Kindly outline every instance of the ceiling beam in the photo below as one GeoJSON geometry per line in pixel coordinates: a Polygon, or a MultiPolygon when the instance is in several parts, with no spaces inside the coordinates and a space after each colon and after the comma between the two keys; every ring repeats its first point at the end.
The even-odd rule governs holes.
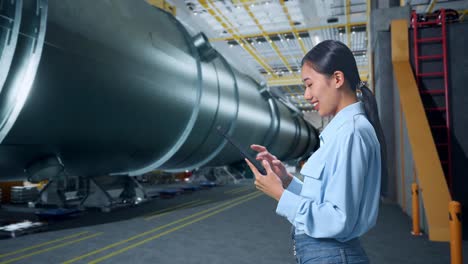
{"type": "Polygon", "coordinates": [[[291,75],[274,78],[270,77],[271,78],[267,78],[267,82],[268,86],[272,87],[273,86],[282,86],[299,85],[303,85],[302,81],[301,80],[301,76],[296,74],[292,75],[291,75]]]}
{"type": "MultiPolygon", "coordinates": [[[[244,8],[249,15],[250,17],[255,23],[259,29],[262,33],[262,35],[271,46],[276,53],[278,55],[282,62],[288,70],[288,71],[292,72],[291,66],[290,66],[288,61],[283,55],[276,44],[272,41],[266,32],[261,24],[255,16],[250,9],[249,5],[243,4],[244,8]]],[[[242,0],[240,1],[244,3],[248,1],[242,0]]]]}
{"type": "Polygon", "coordinates": [[[294,22],[293,22],[288,10],[287,6],[285,5],[284,0],[280,0],[280,3],[291,27],[294,35],[296,39],[300,45],[302,51],[304,56],[307,52],[307,49],[306,49],[302,40],[298,32],[295,27],[294,22]]]}
{"type": "Polygon", "coordinates": [[[232,35],[234,40],[235,40],[255,59],[265,70],[267,72],[273,76],[276,76],[276,74],[272,68],[256,53],[254,47],[252,47],[250,43],[236,33],[233,29],[234,28],[230,22],[214,4],[211,0],[199,0],[199,2],[206,11],[214,18],[232,35]],[[208,2],[212,7],[211,9],[208,4],[208,2]]]}
{"type": "MultiPolygon", "coordinates": [[[[338,28],[346,28],[347,24],[335,24],[337,25],[332,25],[322,26],[312,27],[297,29],[296,30],[299,34],[302,33],[308,33],[308,31],[313,31],[325,29],[338,28]]],[[[281,31],[279,31],[265,32],[269,35],[271,35],[293,34],[294,33],[289,30],[285,30],[281,31]]],[[[222,37],[220,38],[212,38],[208,39],[212,42],[221,41],[227,41],[234,40],[234,38],[232,37],[222,37]]],[[[238,35],[238,37],[243,38],[249,38],[264,37],[262,36],[264,35],[256,33],[258,34],[250,34],[238,35]]],[[[349,27],[350,26],[364,26],[368,25],[364,22],[356,22],[354,23],[349,23],[349,27]]]]}
{"type": "Polygon", "coordinates": [[[350,30],[351,28],[350,23],[350,19],[351,5],[350,0],[346,0],[345,4],[346,12],[346,27],[347,41],[347,45],[351,50],[351,41],[350,30]]]}
{"type": "Polygon", "coordinates": [[[459,18],[460,22],[462,22],[467,14],[468,14],[468,10],[462,10],[464,11],[460,12],[460,17],[459,18]]]}
{"type": "Polygon", "coordinates": [[[431,0],[430,4],[427,6],[429,7],[427,7],[425,12],[427,13],[431,13],[434,8],[436,3],[437,3],[437,0],[431,0]]]}
{"type": "MultiPolygon", "coordinates": [[[[267,78],[267,85],[271,87],[276,86],[288,86],[299,85],[303,85],[300,75],[294,74],[295,75],[290,75],[278,77],[271,77],[267,78]]],[[[363,71],[359,72],[361,80],[363,81],[367,81],[368,79],[368,72],[366,71],[363,71]]]]}

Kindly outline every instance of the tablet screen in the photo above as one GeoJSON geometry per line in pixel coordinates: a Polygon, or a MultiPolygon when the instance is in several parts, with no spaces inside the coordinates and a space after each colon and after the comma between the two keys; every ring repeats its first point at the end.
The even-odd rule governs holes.
{"type": "Polygon", "coordinates": [[[243,157],[248,159],[257,169],[261,174],[266,175],[266,172],[264,168],[256,158],[255,156],[249,153],[247,149],[244,148],[239,144],[233,138],[226,134],[226,133],[221,127],[217,127],[217,131],[233,146],[237,149],[238,149],[240,153],[243,157]]]}

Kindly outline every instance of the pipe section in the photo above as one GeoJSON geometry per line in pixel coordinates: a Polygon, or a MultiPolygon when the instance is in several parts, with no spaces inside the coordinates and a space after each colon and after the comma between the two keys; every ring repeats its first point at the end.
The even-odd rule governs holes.
{"type": "MultiPolygon", "coordinates": [[[[0,31],[1,64],[0,78],[6,76],[0,95],[0,178],[26,178],[25,168],[34,167],[36,172],[38,162],[57,159],[56,163],[64,166],[68,174],[84,176],[113,175],[139,175],[155,169],[178,171],[208,166],[220,166],[242,161],[241,156],[217,134],[214,128],[221,126],[232,136],[246,146],[255,143],[267,145],[272,152],[283,160],[294,159],[309,155],[318,143],[315,129],[273,97],[254,80],[232,68],[225,59],[213,49],[203,34],[192,37],[173,16],[142,1],[126,0],[99,1],[89,0],[47,0],[27,1],[28,5],[22,6],[22,1],[17,0],[1,12],[9,12],[11,30],[0,31]],[[13,60],[7,56],[14,49],[13,60]],[[19,35],[14,29],[20,23],[19,35]]],[[[9,5],[11,1],[3,1],[3,5],[9,5]]]]}

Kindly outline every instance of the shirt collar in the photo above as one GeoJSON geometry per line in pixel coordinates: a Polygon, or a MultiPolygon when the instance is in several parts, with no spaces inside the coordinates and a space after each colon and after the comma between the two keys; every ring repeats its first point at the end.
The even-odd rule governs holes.
{"type": "Polygon", "coordinates": [[[363,107],[363,103],[359,101],[347,106],[337,113],[336,115],[325,128],[319,136],[321,143],[325,143],[336,135],[337,130],[348,120],[356,115],[365,113],[363,107]]]}

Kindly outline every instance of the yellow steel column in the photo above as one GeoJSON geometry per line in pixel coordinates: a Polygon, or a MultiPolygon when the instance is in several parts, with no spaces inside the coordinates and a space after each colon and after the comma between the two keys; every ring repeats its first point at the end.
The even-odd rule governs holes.
{"type": "Polygon", "coordinates": [[[371,23],[370,19],[371,7],[371,2],[370,0],[366,0],[366,14],[367,22],[366,26],[367,46],[367,56],[366,54],[368,61],[368,79],[367,81],[370,87],[370,88],[374,93],[375,95],[374,79],[373,74],[374,76],[373,69],[373,60],[372,43],[371,41],[372,35],[370,31],[371,27],[370,28],[371,23]]]}
{"type": "Polygon", "coordinates": [[[412,235],[417,236],[421,236],[422,234],[420,228],[420,218],[419,199],[419,191],[417,183],[413,183],[412,186],[412,218],[413,229],[411,232],[412,235]]]}
{"type": "Polygon", "coordinates": [[[451,264],[463,264],[462,238],[462,234],[461,213],[462,213],[461,208],[461,204],[456,201],[451,201],[449,204],[449,215],[450,237],[451,260],[451,264]]]}
{"type": "Polygon", "coordinates": [[[347,41],[347,45],[351,50],[351,44],[350,27],[351,29],[350,22],[350,0],[346,0],[346,6],[345,4],[346,12],[346,27],[347,41]]]}
{"type": "Polygon", "coordinates": [[[400,101],[400,157],[401,169],[402,197],[402,209],[405,213],[406,211],[406,188],[405,179],[406,181],[405,172],[406,168],[405,167],[405,162],[404,141],[404,131],[403,127],[404,123],[403,120],[404,116],[403,113],[403,109],[400,101]]]}

